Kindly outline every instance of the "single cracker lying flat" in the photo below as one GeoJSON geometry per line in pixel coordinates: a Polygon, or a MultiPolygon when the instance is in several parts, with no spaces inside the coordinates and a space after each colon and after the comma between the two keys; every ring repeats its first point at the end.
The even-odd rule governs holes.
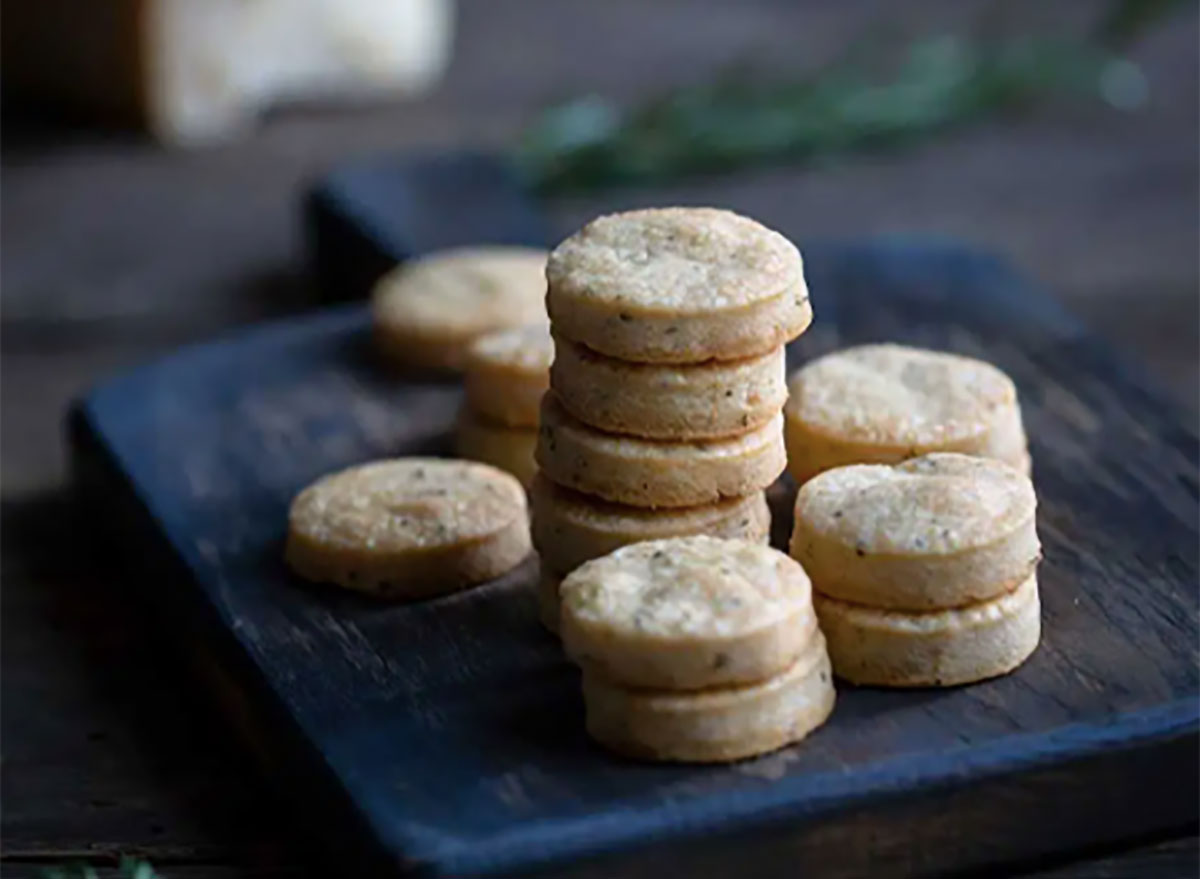
{"type": "Polygon", "coordinates": [[[561,576],[568,574],[584,563],[636,542],[702,534],[714,537],[745,540],[756,543],[767,543],[770,534],[771,516],[763,491],[702,506],[655,510],[610,503],[563,488],[540,475],[534,480],[530,494],[533,542],[540,555],[543,568],[561,576]]]}
{"type": "Polygon", "coordinates": [[[499,329],[546,322],[544,272],[546,252],[518,247],[478,247],[442,251],[402,265],[378,281],[371,297],[377,346],[384,357],[399,364],[439,369],[462,369],[470,343],[480,335],[499,329]]]}
{"type": "Polygon", "coordinates": [[[763,491],[784,471],[786,462],[780,414],[765,425],[733,438],[716,440],[669,442],[619,436],[594,430],[568,415],[550,392],[543,401],[536,458],[541,470],[558,484],[617,503],[650,508],[696,506],[763,491]]]}
{"type": "Polygon", "coordinates": [[[379,461],[325,476],[301,492],[291,504],[285,557],[292,570],[307,580],[330,583],[392,599],[417,599],[451,592],[501,576],[517,566],[531,552],[524,490],[512,476],[483,464],[435,459],[411,458],[379,461]]]}
{"type": "Polygon", "coordinates": [[[986,679],[1013,671],[1033,653],[1040,640],[1040,606],[1036,576],[1031,576],[1011,592],[985,602],[958,609],[918,614],[875,609],[816,595],[814,600],[836,675],[853,684],[892,687],[952,686],[986,679]]]}
{"type": "Polygon", "coordinates": [[[757,357],[692,364],[638,364],[606,357],[562,338],[557,338],[551,381],[563,406],[576,418],[603,431],[657,439],[701,439],[733,436],[764,425],[777,415],[787,398],[785,355],[782,346],[757,357]]]}
{"type": "Polygon", "coordinates": [[[538,439],[538,431],[534,428],[511,427],[490,422],[478,416],[467,407],[460,412],[456,427],[456,452],[459,457],[491,465],[513,475],[525,486],[530,485],[537,471],[534,454],[538,439]]]}
{"type": "Polygon", "coordinates": [[[804,484],[797,494],[790,552],[803,565],[821,594],[877,608],[920,611],[969,605],[1005,593],[1030,576],[1040,559],[1040,545],[1036,529],[1036,495],[1027,476],[996,460],[940,452],[893,465],[858,465],[828,470],[804,484]]]}
{"type": "Polygon", "coordinates": [[[603,354],[632,362],[682,363],[741,358],[765,353],[799,336],[813,319],[800,254],[784,236],[733,212],[709,208],[667,208],[642,210],[600,217],[560,244],[549,257],[547,307],[557,333],[603,354]]]}
{"type": "Polygon", "coordinates": [[[789,469],[799,484],[831,467],[857,463],[891,463],[937,450],[1001,458],[1014,466],[1027,468],[1028,462],[1015,385],[1003,372],[989,364],[965,357],[889,344],[853,347],[816,359],[793,374],[789,381],[789,399],[785,408],[789,469]]]}
{"type": "Polygon", "coordinates": [[[827,720],[835,704],[835,692],[831,678],[830,662],[821,633],[815,631],[806,649],[789,668],[763,682],[689,693],[624,688],[586,670],[582,678],[588,732],[596,741],[619,754],[637,759],[686,762],[728,762],[760,755],[799,741],[827,720]]]}
{"type": "Polygon", "coordinates": [[[788,668],[808,644],[815,629],[810,581],[799,564],[782,553],[759,544],[699,536],[636,543],[583,565],[561,581],[561,634],[568,657],[610,681],[630,687],[688,690],[763,680],[788,668]]]}
{"type": "Polygon", "coordinates": [[[465,394],[468,405],[478,414],[494,422],[513,427],[537,428],[540,399],[549,387],[549,371],[554,355],[554,346],[546,323],[489,333],[476,339],[468,348],[465,367],[465,394]]]}

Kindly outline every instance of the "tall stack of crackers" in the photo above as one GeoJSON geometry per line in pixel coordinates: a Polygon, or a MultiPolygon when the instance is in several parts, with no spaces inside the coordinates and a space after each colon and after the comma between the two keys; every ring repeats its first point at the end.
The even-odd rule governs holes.
{"type": "Polygon", "coordinates": [[[733,212],[707,208],[670,208],[628,212],[598,218],[561,244],[549,257],[547,304],[555,346],[549,391],[542,400],[536,458],[540,471],[532,486],[533,538],[542,561],[541,618],[552,629],[558,625],[558,583],[579,565],[633,542],[701,534],[766,543],[771,525],[764,492],[787,467],[781,410],[787,398],[784,346],[808,328],[812,317],[800,253],[784,236],[733,212]]]}

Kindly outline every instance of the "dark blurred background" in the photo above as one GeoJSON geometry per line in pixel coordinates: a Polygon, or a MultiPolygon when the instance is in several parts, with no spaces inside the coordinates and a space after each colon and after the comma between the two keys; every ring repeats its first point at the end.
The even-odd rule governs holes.
{"type": "MultiPolygon", "coordinates": [[[[1116,4],[1102,0],[1062,2],[691,0],[466,0],[458,4],[448,68],[415,96],[338,108],[328,101],[275,111],[223,143],[186,147],[160,143],[130,128],[95,119],[7,88],[17,79],[6,69],[2,160],[0,366],[2,387],[4,875],[31,876],[62,858],[142,851],[173,877],[302,875],[247,768],[162,654],[161,641],[122,600],[82,529],[70,523],[60,419],[69,400],[110,372],[229,327],[314,306],[306,279],[299,209],[304,188],[332,165],[355,156],[410,150],[496,149],[515,155],[564,233],[601,211],[645,204],[708,203],[733,208],[777,227],[797,241],[884,235],[955,237],[1006,256],[1152,374],[1195,418],[1198,392],[1200,189],[1200,17],[1195,3],[1129,3],[1137,20],[1124,31],[1102,25],[1116,4]],[[769,149],[771,115],[812,107],[813,87],[839,107],[874,98],[873,117],[894,120],[887,137],[865,137],[842,116],[799,134],[803,149],[769,149]],[[996,78],[974,82],[952,119],[923,116],[940,83],[993,47],[1037,39],[1037,55],[1004,55],[996,78]],[[724,121],[750,140],[723,152],[696,134],[724,121]],[[865,83],[912,75],[913,92],[870,92],[865,83]],[[688,112],[655,116],[645,102],[672,93],[688,112]],[[604,161],[569,165],[589,139],[602,144],[604,161]],[[936,70],[905,68],[914,51],[936,70]],[[547,116],[546,107],[591,96],[547,116]],[[638,150],[669,143],[648,161],[638,150]]],[[[1194,842],[1186,841],[1069,875],[1195,875],[1194,842]]],[[[56,24],[38,38],[67,39],[84,23],[60,3],[56,24]]],[[[13,2],[5,5],[5,62],[15,55],[8,40],[13,2]]]]}

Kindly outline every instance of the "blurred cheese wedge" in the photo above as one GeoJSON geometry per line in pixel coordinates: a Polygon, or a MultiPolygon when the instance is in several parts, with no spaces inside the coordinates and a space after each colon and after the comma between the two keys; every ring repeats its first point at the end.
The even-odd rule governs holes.
{"type": "Polygon", "coordinates": [[[263,109],[297,100],[355,99],[418,92],[432,85],[448,63],[453,26],[453,0],[27,0],[10,0],[5,9],[2,56],[5,97],[69,105],[107,120],[143,124],[165,143],[187,145],[226,140],[248,126],[263,109]]]}

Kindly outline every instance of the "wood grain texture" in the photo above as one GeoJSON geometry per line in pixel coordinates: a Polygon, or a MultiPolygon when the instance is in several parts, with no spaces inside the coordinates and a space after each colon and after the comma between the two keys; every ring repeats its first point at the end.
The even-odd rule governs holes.
{"type": "Polygon", "coordinates": [[[453,384],[398,382],[376,369],[367,353],[366,314],[354,308],[294,321],[190,350],[106,385],[89,398],[76,423],[82,466],[98,468],[100,496],[110,511],[128,503],[143,545],[155,527],[171,546],[175,589],[152,589],[179,627],[203,624],[197,644],[239,726],[292,791],[322,791],[328,832],[340,840],[375,839],[374,862],[425,875],[525,872],[590,856],[577,875],[604,875],[620,860],[623,875],[654,875],[670,863],[715,876],[732,867],[741,848],[721,844],[736,835],[753,837],[763,867],[820,861],[827,875],[899,875],[979,865],[1186,823],[1195,818],[1196,788],[1186,784],[1127,809],[1137,791],[1196,775],[1197,437],[1159,396],[1053,304],[996,260],[956,248],[907,242],[807,248],[818,323],[788,354],[802,360],[847,343],[889,338],[985,357],[1010,372],[1021,391],[1042,502],[1044,642],[1031,661],[1013,676],[967,688],[918,694],[846,689],[831,723],[799,748],[723,769],[664,768],[615,762],[590,745],[582,732],[576,674],[537,625],[528,585],[533,566],[470,593],[407,607],[383,607],[292,581],[278,557],[286,507],[291,495],[319,473],[375,456],[441,448],[459,396],[453,384]],[[138,496],[124,499],[116,477],[129,479],[138,496]]]}
{"type": "Polygon", "coordinates": [[[1200,873],[1200,845],[1193,837],[1149,844],[1121,854],[1100,854],[1093,860],[1087,863],[1068,864],[1028,874],[1028,879],[1116,879],[1144,879],[1148,877],[1160,877],[1164,879],[1184,879],[1200,873]]]}
{"type": "Polygon", "coordinates": [[[2,504],[0,519],[6,549],[2,559],[4,633],[0,645],[0,701],[6,706],[2,782],[4,800],[2,874],[7,876],[12,862],[46,865],[77,858],[115,863],[119,854],[141,853],[156,863],[237,863],[266,870],[296,860],[270,841],[284,836],[285,825],[247,754],[230,738],[227,724],[201,697],[178,653],[175,635],[147,616],[145,604],[107,585],[134,577],[138,568],[123,568],[94,525],[79,514],[68,493],[60,492],[32,501],[2,504]]]}

